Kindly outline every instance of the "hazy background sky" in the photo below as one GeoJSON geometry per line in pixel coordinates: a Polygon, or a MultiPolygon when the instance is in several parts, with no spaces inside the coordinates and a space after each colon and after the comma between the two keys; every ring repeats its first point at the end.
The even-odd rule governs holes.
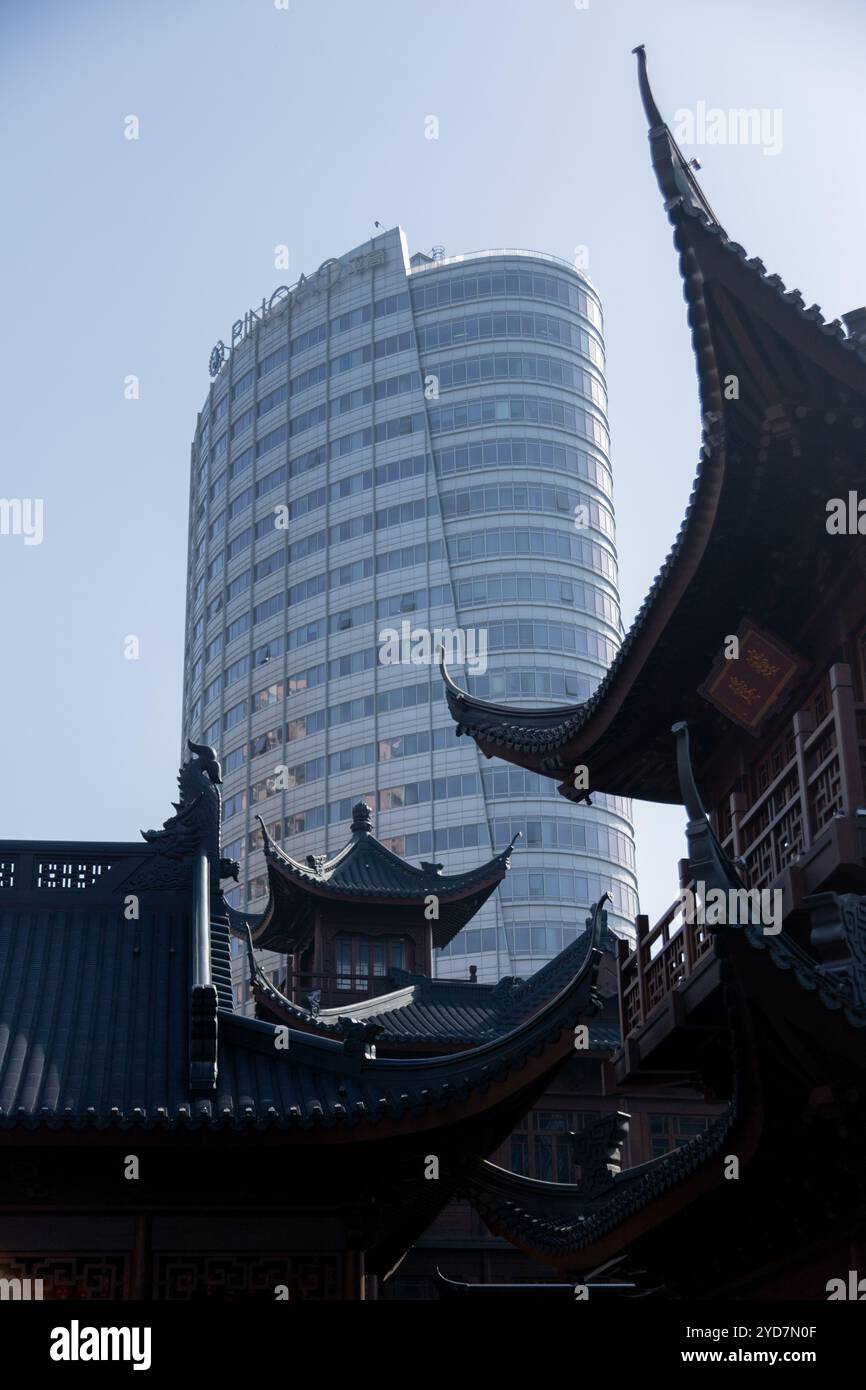
{"type": "MultiPolygon", "coordinates": [[[[190,438],[208,387],[208,351],[250,304],[370,237],[374,221],[405,226],[412,251],[441,243],[448,253],[506,245],[545,250],[570,259],[582,244],[604,303],[622,598],[627,626],[669,549],[684,512],[698,455],[699,417],[693,357],[671,234],[651,170],[631,48],[646,43],[655,95],[670,125],[679,109],[760,107],[782,111],[782,150],[775,157],[752,145],[697,148],[703,186],[729,234],[833,318],[866,301],[863,72],[866,65],[865,0],[592,0],[584,11],[568,0],[290,0],[287,12],[268,0],[1,0],[0,99],[4,174],[0,497],[43,497],[46,533],[41,547],[1,535],[0,837],[131,839],[169,814],[179,751],[190,438]],[[290,272],[274,270],[274,246],[290,246],[290,272]],[[124,400],[124,377],[140,376],[140,400],[124,400]],[[126,635],[139,636],[141,660],[124,660],[126,635]],[[140,119],[141,139],[123,139],[124,117],[140,119]],[[439,117],[440,139],[425,139],[425,117],[439,117]]],[[[679,808],[641,807],[636,824],[642,908],[654,918],[673,897],[684,818],[679,808]]]]}

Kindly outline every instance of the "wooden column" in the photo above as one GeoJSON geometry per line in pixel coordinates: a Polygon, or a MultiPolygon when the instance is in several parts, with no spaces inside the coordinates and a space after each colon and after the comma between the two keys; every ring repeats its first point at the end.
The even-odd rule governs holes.
{"type": "Polygon", "coordinates": [[[808,771],[805,753],[805,743],[816,727],[814,715],[809,710],[801,710],[794,717],[793,726],[801,811],[801,818],[803,833],[803,850],[808,850],[812,843],[812,817],[808,781],[808,771]]]}
{"type": "Polygon", "coordinates": [[[744,839],[741,828],[741,823],[743,815],[747,809],[747,798],[745,793],[741,791],[731,792],[729,799],[729,804],[733,841],[733,858],[740,858],[744,853],[744,839]]]}
{"type": "MultiPolygon", "coordinates": [[[[697,924],[688,922],[686,913],[684,911],[682,922],[682,937],[684,957],[684,978],[690,975],[696,960],[695,932],[697,924]]],[[[683,896],[690,887],[692,882],[691,866],[689,858],[683,858],[678,861],[679,900],[683,901],[683,896]]]]}
{"type": "Polygon", "coordinates": [[[638,983],[638,990],[641,1022],[645,1021],[648,1011],[644,965],[645,940],[649,932],[649,920],[646,914],[636,914],[636,963],[638,983]]]}
{"type": "Polygon", "coordinates": [[[628,944],[622,937],[617,937],[616,944],[617,966],[617,983],[618,1005],[620,1025],[620,1038],[624,1041],[627,1035],[626,1016],[625,1010],[624,965],[630,954],[628,944]]]}
{"type": "Polygon", "coordinates": [[[151,1257],[151,1218],[149,1214],[137,1214],[134,1218],[133,1241],[130,1264],[129,1298],[133,1300],[150,1301],[152,1296],[151,1257]]]}
{"type": "Polygon", "coordinates": [[[343,1279],[343,1288],[342,1293],[343,1301],[363,1301],[365,1297],[365,1288],[364,1281],[365,1265],[364,1252],[346,1247],[343,1253],[342,1265],[343,1279]]]}
{"type": "Polygon", "coordinates": [[[861,771],[852,673],[849,664],[838,663],[830,668],[829,676],[835,724],[840,774],[840,785],[843,814],[853,815],[858,805],[863,804],[863,783],[861,771]]]}

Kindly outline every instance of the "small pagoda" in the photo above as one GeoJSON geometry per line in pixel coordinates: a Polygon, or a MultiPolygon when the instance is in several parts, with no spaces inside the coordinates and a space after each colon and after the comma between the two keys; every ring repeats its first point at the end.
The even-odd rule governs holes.
{"type": "Polygon", "coordinates": [[[515,840],[492,859],[464,873],[442,874],[442,864],[422,861],[419,868],[394,853],[372,834],[372,809],[362,801],[354,805],[350,841],[332,858],[310,854],[303,864],[287,855],[272,841],[261,820],[269,888],[268,905],[259,918],[235,917],[242,931],[248,921],[253,947],[283,953],[291,957],[285,992],[297,1001],[310,995],[318,1006],[346,1006],[388,989],[394,970],[429,976],[433,974],[433,950],[445,947],[482,907],[507,874],[515,840]]]}

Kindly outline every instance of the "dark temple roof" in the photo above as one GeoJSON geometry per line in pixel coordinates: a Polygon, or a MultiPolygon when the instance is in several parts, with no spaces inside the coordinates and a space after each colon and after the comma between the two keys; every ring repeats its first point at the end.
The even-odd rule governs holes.
{"type": "Polygon", "coordinates": [[[638,49],[639,75],[653,165],[677,246],[695,353],[704,429],[698,468],[682,526],[608,673],[590,699],[581,705],[532,710],[485,702],[459,689],[443,670],[449,707],[459,732],[473,737],[482,751],[559,780],[564,797],[583,799],[573,785],[573,768],[587,764],[592,789],[664,802],[676,801],[676,782],[666,731],[676,719],[688,719],[697,743],[710,747],[729,723],[698,694],[727,636],[747,614],[796,647],[801,614],[814,605],[813,594],[851,558],[856,544],[827,534],[825,503],[862,483],[866,457],[866,339],[846,335],[840,322],[825,323],[820,312],[727,236],[658,111],[649,88],[643,50],[638,49]],[[736,398],[725,384],[737,380],[736,398]]]}
{"type": "MultiPolygon", "coordinates": [[[[268,979],[250,950],[251,978],[258,1016],[328,1036],[340,1036],[346,1018],[377,1026],[376,1048],[381,1052],[466,1046],[499,1038],[546,1004],[566,983],[586,953],[592,933],[592,918],[587,919],[587,931],[526,980],[506,977],[495,984],[433,978],[393,968],[389,976],[398,986],[393,992],[340,1007],[312,1011],[287,999],[268,979]]],[[[608,1022],[594,1019],[590,1025],[590,1048],[611,1049],[619,1045],[619,1028],[608,1022]]],[[[614,951],[616,940],[607,928],[604,912],[599,947],[614,951]]]]}
{"type": "Polygon", "coordinates": [[[318,1127],[347,1131],[389,1120],[398,1125],[445,1124],[447,1111],[458,1113],[470,1102],[495,1103],[495,1097],[519,1085],[528,1058],[548,1050],[551,1066],[561,1055],[551,1041],[562,1035],[567,1056],[575,1019],[595,1011],[592,995],[593,951],[591,947],[564,988],[528,1021],[458,1054],[416,1062],[365,1058],[364,1045],[370,1035],[361,1023],[338,1039],[292,1030],[285,1052],[276,1047],[277,1026],[218,1011],[217,1082],[211,1097],[191,1094],[187,1056],[189,1017],[189,917],[175,910],[148,911],[137,924],[124,924],[115,907],[59,899],[51,906],[34,911],[4,908],[0,914],[0,1128],[238,1128],[302,1130],[318,1127]]]}
{"type": "Polygon", "coordinates": [[[492,1231],[539,1258],[575,1256],[657,1199],[676,1188],[720,1154],[731,1131],[734,1112],[730,1107],[699,1135],[665,1155],[612,1175],[607,1189],[596,1196],[587,1196],[580,1184],[551,1183],[518,1175],[484,1160],[475,1160],[468,1168],[459,1188],[492,1231]]]}
{"type": "Polygon", "coordinates": [[[619,1172],[606,1161],[628,1129],[626,1114],[596,1122],[608,1135],[571,1136],[584,1174],[581,1183],[553,1184],[523,1177],[479,1159],[469,1162],[459,1187],[493,1232],[558,1269],[587,1274],[622,1256],[629,1267],[695,1287],[698,1279],[730,1281],[755,1249],[759,1258],[807,1243],[807,1229],[819,1240],[831,1222],[844,1228],[852,1210],[863,1210],[863,1156],[866,1134],[861,1096],[866,1053],[866,979],[862,966],[866,936],[866,896],[819,893],[771,932],[761,920],[758,899],[746,893],[735,866],[714,834],[699,794],[690,760],[688,730],[682,725],[675,730],[680,797],[686,808],[689,874],[709,893],[743,892],[745,917],[708,926],[725,961],[714,1043],[710,1046],[709,1014],[695,1032],[694,1054],[723,1050],[730,1062],[730,1092],[724,1109],[702,1134],[663,1156],[619,1172]],[[822,1101],[832,1111],[832,1096],[846,1090],[851,1100],[843,1127],[827,1126],[814,1113],[822,1101]],[[685,1258],[698,1229],[709,1253],[698,1269],[685,1258]],[[726,1156],[734,1154],[741,1166],[737,1185],[727,1180],[726,1156]]]}
{"type": "Polygon", "coordinates": [[[603,1006],[596,989],[602,920],[600,904],[580,958],[573,951],[551,988],[527,1011],[514,1010],[498,1034],[431,1056],[375,1056],[376,1023],[345,1018],[338,1030],[310,1030],[245,1017],[233,1012],[228,954],[230,916],[219,883],[238,869],[219,855],[220,769],[212,748],[192,748],[198,759],[182,768],[177,812],[160,830],[145,832],[146,844],[5,842],[0,845],[0,1119],[7,1176],[15,1177],[17,1149],[34,1151],[60,1192],[73,1165],[78,1181],[136,1133],[150,1150],[151,1166],[191,1193],[222,1182],[243,1162],[253,1200],[311,1202],[311,1210],[343,1203],[373,1272],[385,1277],[448,1201],[467,1157],[494,1151],[573,1055],[575,1025],[588,1023],[603,1006]],[[423,1156],[432,1150],[440,1163],[439,1182],[425,1181],[423,1156]],[[287,1172],[282,1161],[285,1147],[293,1149],[287,1172]]]}
{"type": "Polygon", "coordinates": [[[350,841],[333,858],[310,855],[305,865],[291,858],[273,843],[262,824],[270,892],[267,909],[251,927],[255,947],[292,953],[302,951],[313,935],[316,907],[325,904],[354,904],[360,902],[384,911],[412,908],[422,914],[427,897],[437,897],[439,917],[431,921],[434,948],[445,947],[478,911],[507,874],[514,842],[491,860],[465,873],[443,875],[439,864],[424,862],[418,868],[386,848],[371,832],[371,809],[362,801],[354,807],[350,841]]]}
{"type": "Polygon", "coordinates": [[[99,1130],[212,1128],[328,1132],[335,1140],[370,1125],[402,1131],[444,1128],[494,1107],[530,1105],[544,1078],[572,1054],[574,1024],[597,1013],[602,1004],[595,990],[602,923],[600,904],[591,931],[550,974],[548,989],[529,986],[530,1007],[502,1008],[500,1030],[451,1055],[406,1059],[369,1057],[369,1044],[380,1030],[366,1020],[345,1020],[339,1033],[302,1031],[233,1014],[229,987],[228,924],[218,876],[234,867],[218,858],[219,772],[201,760],[183,769],[188,793],[166,831],[148,832],[146,845],[10,842],[0,845],[0,1128],[99,1130]]]}

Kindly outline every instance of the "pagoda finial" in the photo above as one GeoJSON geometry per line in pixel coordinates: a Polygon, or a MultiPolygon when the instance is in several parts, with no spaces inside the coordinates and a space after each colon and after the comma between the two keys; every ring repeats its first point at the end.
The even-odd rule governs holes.
{"type": "Polygon", "coordinates": [[[637,55],[639,88],[644,109],[650,128],[661,126],[665,124],[656,104],[650,87],[647,70],[645,46],[641,43],[632,50],[633,54],[637,55]]]}
{"type": "Polygon", "coordinates": [[[263,839],[263,850],[266,856],[270,855],[274,848],[274,843],[268,831],[264,821],[261,815],[257,814],[255,817],[259,824],[263,839]]]}
{"type": "Polygon", "coordinates": [[[351,830],[353,834],[370,834],[372,829],[372,811],[369,805],[364,801],[360,801],[352,807],[352,815],[351,830]]]}

